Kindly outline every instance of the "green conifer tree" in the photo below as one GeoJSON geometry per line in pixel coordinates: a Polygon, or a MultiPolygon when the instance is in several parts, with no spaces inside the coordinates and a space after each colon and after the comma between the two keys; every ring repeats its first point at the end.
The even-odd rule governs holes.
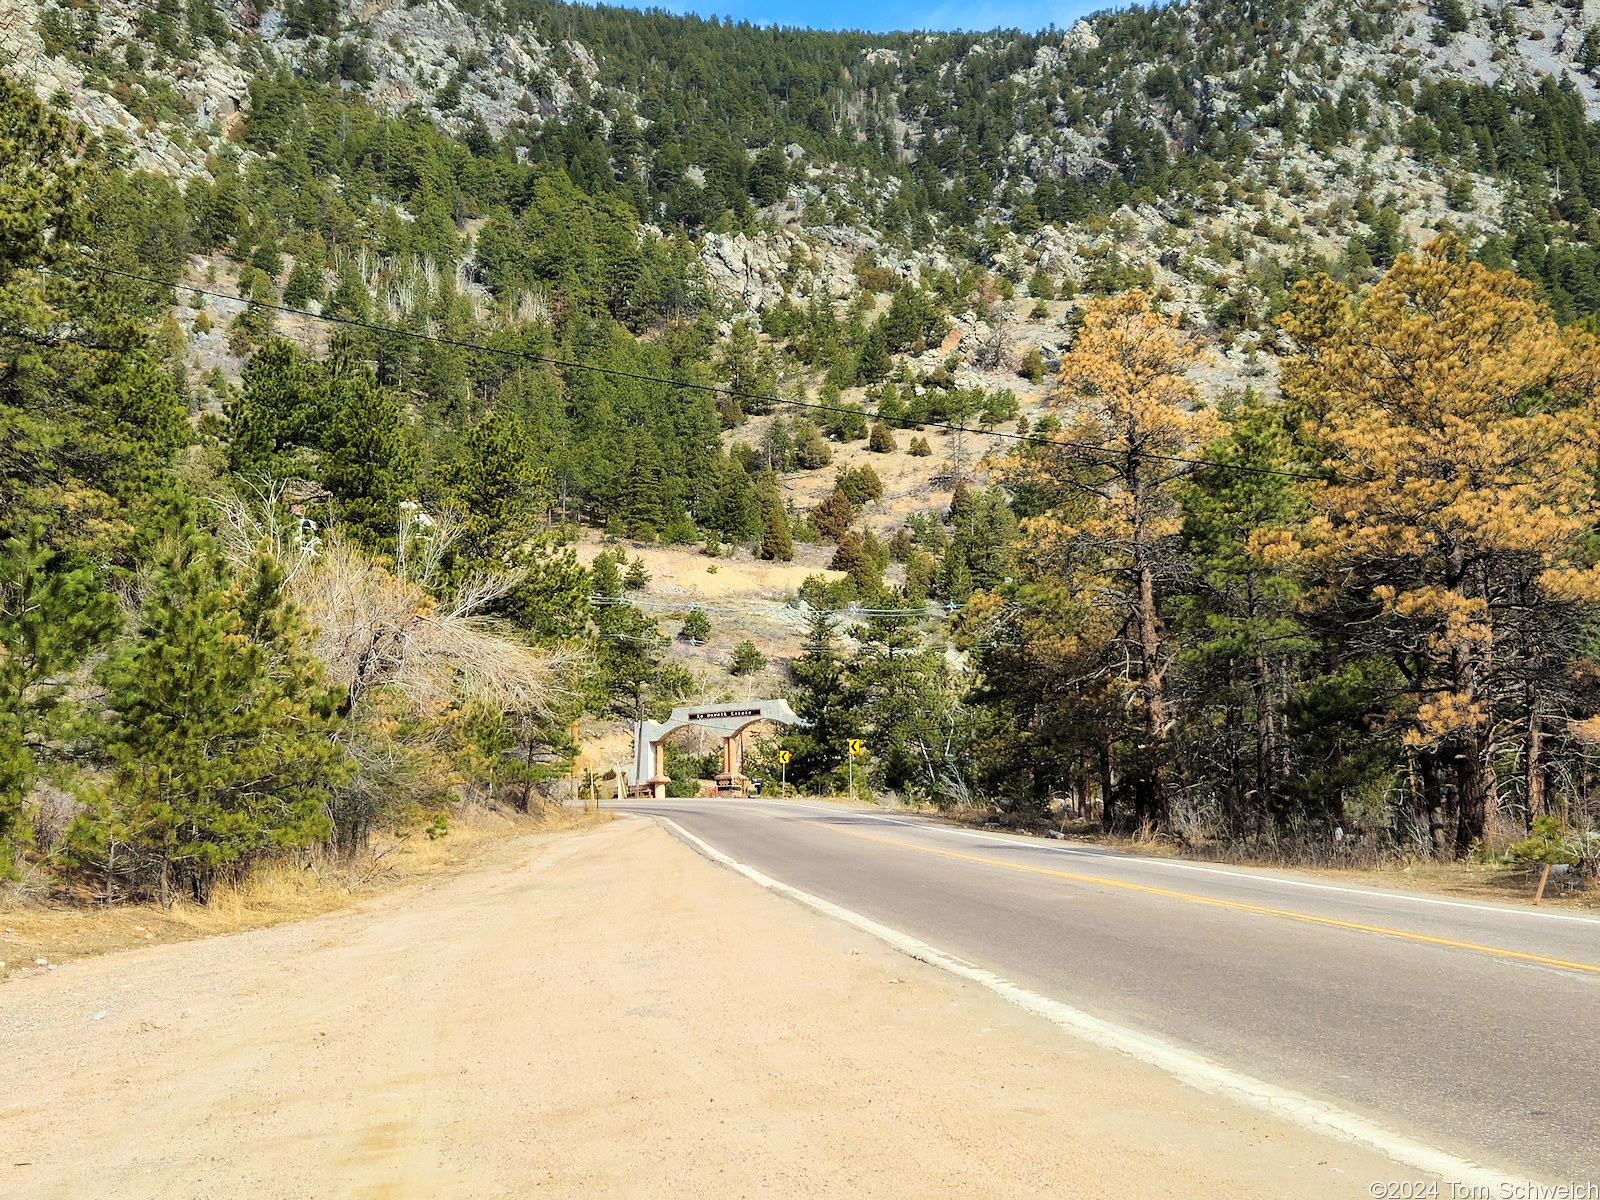
{"type": "Polygon", "coordinates": [[[45,733],[65,706],[65,676],[114,631],[121,618],[115,599],[90,567],[70,568],[65,555],[44,545],[42,529],[36,525],[25,538],[9,538],[0,549],[0,878],[10,877],[16,852],[28,837],[22,808],[37,775],[36,755],[45,733]]]}
{"type": "Polygon", "coordinates": [[[321,480],[334,497],[339,521],[369,548],[390,545],[397,533],[399,504],[416,493],[418,452],[399,408],[386,391],[378,387],[365,364],[351,364],[329,380],[328,423],[322,434],[321,480]]]}
{"type": "Polygon", "coordinates": [[[735,677],[757,673],[765,668],[767,660],[760,652],[752,640],[747,638],[741,641],[736,647],[731,658],[730,671],[735,677]]]}
{"type": "Polygon", "coordinates": [[[860,717],[847,688],[846,673],[836,641],[831,613],[819,610],[812,613],[804,649],[791,668],[796,687],[790,699],[797,715],[808,724],[785,733],[782,745],[793,753],[788,776],[792,781],[830,788],[843,786],[843,767],[848,739],[860,733],[860,717]]]}
{"type": "Polygon", "coordinates": [[[771,561],[793,561],[794,547],[787,514],[777,487],[776,477],[770,472],[763,474],[758,489],[763,527],[760,554],[762,558],[771,561]]]}
{"type": "Polygon", "coordinates": [[[271,850],[313,844],[330,834],[326,805],[349,768],[333,737],[342,690],[323,687],[318,666],[305,650],[299,622],[282,597],[282,573],[265,557],[242,577],[230,572],[209,540],[180,507],[169,519],[152,566],[152,588],[141,612],[137,636],[109,659],[99,672],[112,714],[105,740],[115,775],[67,833],[71,858],[101,876],[111,894],[148,895],[168,901],[181,889],[203,902],[222,873],[240,870],[271,850]]]}
{"type": "Polygon", "coordinates": [[[686,641],[697,644],[707,641],[711,633],[711,624],[704,611],[697,607],[692,607],[686,615],[679,630],[679,637],[686,641]]]}
{"type": "Polygon", "coordinates": [[[528,540],[549,503],[548,472],[535,464],[534,447],[526,429],[513,417],[495,409],[473,427],[463,441],[463,455],[439,469],[439,478],[445,502],[465,516],[464,527],[459,546],[465,558],[507,560],[528,540]]]}
{"type": "Polygon", "coordinates": [[[870,596],[881,587],[881,580],[877,569],[866,551],[860,538],[852,531],[847,530],[840,539],[836,551],[829,564],[830,569],[842,571],[855,583],[858,595],[870,596]]]}

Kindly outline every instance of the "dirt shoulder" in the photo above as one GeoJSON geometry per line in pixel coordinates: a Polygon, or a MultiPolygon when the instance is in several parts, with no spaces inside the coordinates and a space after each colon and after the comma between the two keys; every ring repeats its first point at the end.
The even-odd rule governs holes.
{"type": "Polygon", "coordinates": [[[983,990],[909,959],[711,864],[654,825],[635,818],[583,832],[525,837],[489,848],[475,865],[375,905],[257,931],[80,960],[0,986],[0,1121],[6,1132],[0,1192],[15,1197],[294,1196],[1243,1196],[1352,1197],[1399,1172],[1384,1160],[1178,1085],[1160,1073],[1074,1040],[983,990]]]}
{"type": "Polygon", "coordinates": [[[610,820],[610,814],[555,807],[533,817],[466,806],[452,815],[448,833],[442,837],[386,832],[375,835],[371,851],[350,862],[319,854],[302,863],[285,860],[260,866],[242,883],[219,885],[206,905],[181,901],[165,908],[156,903],[108,904],[45,901],[29,895],[26,886],[0,888],[0,981],[59,968],[66,961],[141,947],[226,935],[313,917],[360,904],[375,903],[409,888],[472,865],[496,843],[535,831],[579,828],[610,820]]]}

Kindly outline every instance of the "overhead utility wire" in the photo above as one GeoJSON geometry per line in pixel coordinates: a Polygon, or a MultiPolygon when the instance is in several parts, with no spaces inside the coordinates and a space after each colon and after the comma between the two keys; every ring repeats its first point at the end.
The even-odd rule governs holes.
{"type": "MultiPolygon", "coordinates": [[[[182,288],[196,294],[236,302],[307,319],[369,331],[379,335],[404,338],[481,353],[511,357],[542,364],[741,399],[828,413],[859,414],[859,410],[716,385],[668,378],[554,357],[509,347],[497,347],[408,330],[390,328],[347,317],[311,313],[292,307],[144,276],[100,266],[90,266],[90,271],[175,290],[182,288]]],[[[1210,469],[1311,481],[1323,480],[1323,475],[1168,455],[1142,450],[1114,450],[1087,443],[1041,435],[1013,433],[924,419],[917,427],[995,438],[1038,446],[1075,449],[1107,458],[1131,457],[1210,469]]]]}

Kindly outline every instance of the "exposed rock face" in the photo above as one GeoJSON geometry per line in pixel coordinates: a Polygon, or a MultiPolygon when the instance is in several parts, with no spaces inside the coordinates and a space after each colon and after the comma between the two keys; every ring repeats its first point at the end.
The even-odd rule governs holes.
{"type": "MultiPolygon", "coordinates": [[[[374,79],[363,87],[371,104],[393,115],[419,104],[444,128],[460,133],[478,116],[494,136],[502,136],[514,120],[537,120],[587,105],[598,90],[599,68],[587,47],[566,41],[552,48],[525,31],[494,31],[445,0],[342,0],[340,25],[358,40],[374,79]]],[[[159,74],[182,98],[185,111],[168,121],[141,121],[129,107],[65,55],[50,55],[38,30],[50,0],[9,0],[0,21],[0,61],[92,130],[128,144],[130,165],[179,178],[203,172],[210,142],[227,135],[248,102],[248,80],[262,52],[290,63],[321,44],[317,39],[294,39],[281,12],[273,7],[259,13],[251,2],[218,4],[230,34],[221,44],[201,40],[191,59],[165,65],[159,74]]],[[[141,0],[103,0],[97,9],[98,43],[120,58],[129,45],[142,48],[143,40],[135,26],[141,0]]]]}
{"type": "MultiPolygon", "coordinates": [[[[1463,168],[1430,162],[1405,147],[1399,133],[1416,115],[1397,95],[1437,78],[1516,86],[1560,78],[1600,118],[1600,89],[1581,61],[1593,11],[1537,0],[1488,11],[1468,4],[1469,29],[1439,43],[1427,0],[1399,0],[1381,33],[1347,39],[1333,23],[1349,21],[1340,0],[1308,0],[1271,71],[1272,89],[1301,107],[1365,104],[1372,118],[1354,136],[1313,152],[1300,137],[1286,143],[1268,104],[1247,99],[1243,81],[1267,79],[1265,61],[1244,61],[1185,84],[1175,101],[1151,75],[1160,64],[1137,61],[1103,85],[1089,119],[1062,102],[1062,80],[1092,76],[1111,18],[1086,18],[1024,56],[1005,33],[977,37],[925,83],[947,93],[987,55],[1006,54],[1018,120],[985,170],[993,187],[960,245],[1009,286],[992,279],[950,348],[991,357],[995,335],[1051,353],[1066,336],[1053,313],[1048,331],[1037,324],[1027,286],[1038,273],[1057,289],[1097,292],[1147,283],[1167,306],[1236,347],[1219,356],[1219,373],[1271,380],[1248,356],[1276,338],[1262,314],[1261,272],[1314,256],[1335,263],[1365,228],[1354,214],[1357,200],[1395,201],[1403,238],[1418,242],[1445,223],[1500,234],[1511,206],[1495,179],[1474,174],[1450,204],[1446,189],[1463,168]],[[1071,183],[1099,189],[1116,177],[1124,154],[1111,148],[1114,113],[1131,116],[1140,136],[1175,155],[1220,122],[1248,133],[1248,152],[1225,178],[1155,203],[1147,193],[1114,215],[1039,227],[1043,185],[1071,183]],[[1225,300],[1249,316],[1226,332],[1215,326],[1225,300]],[[1311,53],[1328,31],[1339,35],[1335,54],[1311,53]],[[996,289],[1016,292],[1016,300],[996,305],[996,289]]],[[[5,0],[0,10],[0,66],[108,140],[120,162],[175,178],[203,174],[248,107],[250,75],[271,62],[318,74],[329,40],[291,29],[284,4],[260,0],[218,0],[226,31],[162,61],[135,27],[149,0],[5,0]],[[95,24],[95,50],[47,48],[40,18],[69,9],[95,24]]],[[[642,107],[623,85],[608,90],[588,46],[473,16],[464,0],[338,0],[338,42],[358,52],[360,78],[342,81],[390,115],[416,108],[457,135],[481,125],[492,135],[580,115],[609,132],[613,116],[642,107]]],[[[781,300],[845,302],[860,292],[855,268],[863,255],[898,280],[927,281],[932,273],[961,273],[942,249],[952,226],[938,214],[892,233],[876,224],[904,186],[901,177],[819,160],[798,143],[784,145],[790,188],[750,233],[705,233],[696,240],[707,281],[737,309],[761,313],[781,300]]],[[[905,160],[928,154],[954,131],[947,110],[900,111],[917,102],[890,87],[892,105],[873,116],[905,160]]],[[[868,43],[860,58],[878,77],[907,71],[915,54],[868,43]]],[[[854,121],[858,142],[869,114],[862,94],[844,97],[834,117],[854,121]]],[[[620,175],[647,170],[649,151],[636,149],[610,164],[620,175]]],[[[1192,6],[1175,11],[1193,36],[1202,15],[1192,6]]],[[[688,163],[683,176],[704,183],[707,163],[688,163]]],[[[458,289],[487,303],[480,286],[463,279],[458,289]]]]}
{"type": "MultiPolygon", "coordinates": [[[[477,115],[493,136],[502,137],[512,122],[568,113],[575,105],[586,104],[599,76],[598,66],[588,48],[567,41],[553,48],[526,31],[490,31],[482,21],[457,9],[449,0],[422,0],[418,3],[347,3],[346,14],[365,23],[364,50],[376,78],[366,89],[369,100],[378,108],[395,115],[421,103],[441,126],[459,132],[477,115]],[[564,71],[555,66],[558,56],[566,65],[564,71]],[[455,80],[455,99],[449,98],[455,80]]],[[[269,31],[263,21],[262,40],[286,55],[295,51],[281,27],[269,31]]]]}
{"type": "Polygon", "coordinates": [[[1063,35],[1063,47],[1070,52],[1085,52],[1099,48],[1100,40],[1086,20],[1079,20],[1063,35]]]}
{"type": "MultiPolygon", "coordinates": [[[[111,92],[90,86],[85,71],[65,57],[50,55],[38,30],[43,7],[37,0],[7,0],[8,13],[0,17],[0,49],[13,74],[31,83],[38,95],[115,144],[125,146],[128,165],[178,179],[203,172],[210,139],[226,136],[247,100],[249,74],[220,49],[206,44],[194,60],[178,65],[164,77],[187,110],[181,123],[144,122],[111,92]]],[[[107,3],[98,11],[101,40],[136,44],[139,37],[132,22],[137,7],[130,3],[107,3]]]]}
{"type": "Polygon", "coordinates": [[[700,257],[711,283],[725,294],[736,298],[749,310],[760,312],[777,303],[784,295],[780,280],[787,263],[782,251],[771,239],[753,239],[743,234],[714,234],[707,234],[700,245],[700,257]]]}

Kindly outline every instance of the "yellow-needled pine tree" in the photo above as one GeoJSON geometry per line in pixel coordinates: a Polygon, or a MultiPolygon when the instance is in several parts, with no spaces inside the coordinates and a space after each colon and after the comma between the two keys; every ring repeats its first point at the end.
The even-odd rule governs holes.
{"type": "Polygon", "coordinates": [[[1198,346],[1175,318],[1159,311],[1145,292],[1135,291],[1087,305],[1081,330],[1061,362],[1051,404],[1062,413],[1062,432],[1042,435],[1046,451],[1027,454],[1028,470],[1044,477],[1034,483],[1071,499],[1025,524],[1036,561],[1058,561],[1074,578],[1074,592],[1091,592],[1117,614],[1115,640],[1127,653],[1108,648],[1107,660],[1128,678],[1139,729],[1133,740],[1133,820],[1164,828],[1169,822],[1168,741],[1172,723],[1166,682],[1171,653],[1161,611],[1163,591],[1182,569],[1178,550],[1180,481],[1194,469],[1197,449],[1220,431],[1214,415],[1196,404],[1196,394],[1184,374],[1198,357],[1198,346]]]}
{"type": "Polygon", "coordinates": [[[1487,836],[1496,840],[1497,785],[1494,747],[1508,713],[1522,726],[1530,783],[1537,777],[1545,647],[1600,597],[1600,577],[1581,555],[1600,514],[1595,485],[1600,352],[1593,337],[1575,326],[1561,328],[1524,279],[1470,262],[1456,238],[1444,236],[1405,256],[1358,302],[1325,276],[1296,286],[1294,310],[1282,320],[1302,352],[1283,370],[1284,393],[1303,410],[1328,476],[1311,490],[1316,513],[1305,535],[1327,599],[1348,601],[1362,617],[1351,631],[1393,657],[1407,683],[1402,706],[1406,742],[1419,768],[1419,818],[1428,821],[1436,850],[1462,855],[1487,836]]]}

